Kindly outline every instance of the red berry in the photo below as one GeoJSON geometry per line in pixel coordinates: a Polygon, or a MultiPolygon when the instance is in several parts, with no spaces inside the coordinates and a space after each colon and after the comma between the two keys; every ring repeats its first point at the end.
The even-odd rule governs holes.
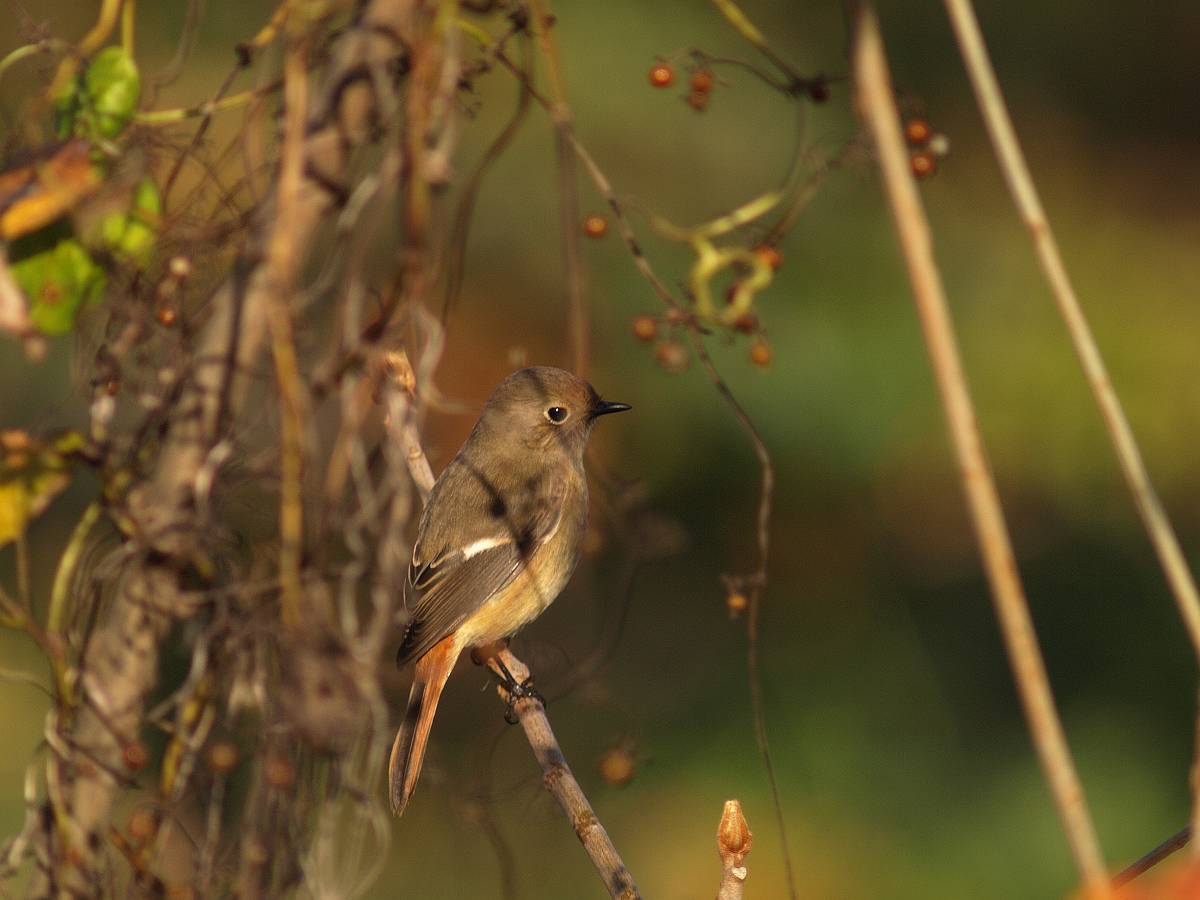
{"type": "Polygon", "coordinates": [[[756,255],[770,266],[772,270],[778,270],[782,264],[782,255],[775,246],[768,244],[761,244],[752,249],[756,255]]]}
{"type": "Polygon", "coordinates": [[[910,161],[911,168],[913,175],[920,179],[926,178],[934,174],[937,168],[936,159],[932,154],[924,151],[920,151],[912,154],[910,161]]]}
{"type": "Polygon", "coordinates": [[[751,345],[749,355],[751,361],[756,367],[765,368],[771,364],[773,357],[772,349],[765,339],[760,338],[754,341],[751,345]]]}
{"type": "Polygon", "coordinates": [[[591,214],[586,217],[583,225],[584,233],[589,237],[598,239],[604,236],[608,229],[608,225],[607,221],[604,217],[597,214],[591,214]]]}
{"type": "Polygon", "coordinates": [[[639,340],[645,342],[652,341],[657,335],[657,322],[654,317],[647,314],[639,314],[633,318],[631,325],[631,329],[634,336],[639,340]]]}
{"type": "Polygon", "coordinates": [[[904,132],[906,141],[911,145],[916,146],[920,146],[926,143],[932,134],[929,124],[924,120],[920,118],[912,118],[905,125],[904,132]]]}
{"type": "Polygon", "coordinates": [[[691,87],[694,92],[704,94],[711,91],[714,83],[713,75],[709,71],[702,69],[698,69],[692,73],[690,80],[691,87]]]}
{"type": "Polygon", "coordinates": [[[633,755],[628,749],[621,747],[615,747],[605,752],[598,763],[601,776],[606,783],[619,787],[627,785],[634,777],[636,770],[636,761],[633,755]]]}
{"type": "Polygon", "coordinates": [[[663,340],[655,347],[655,357],[661,367],[666,371],[676,375],[684,371],[690,366],[690,357],[685,347],[677,342],[669,340],[663,340]]]}
{"type": "Polygon", "coordinates": [[[652,86],[660,88],[664,88],[670,86],[674,80],[674,72],[672,68],[665,64],[657,64],[649,71],[649,79],[652,86]]]}

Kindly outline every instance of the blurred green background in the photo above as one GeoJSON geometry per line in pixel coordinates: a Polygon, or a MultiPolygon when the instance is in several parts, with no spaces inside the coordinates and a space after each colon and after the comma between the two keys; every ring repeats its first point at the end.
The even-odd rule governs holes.
{"type": "MultiPolygon", "coordinates": [[[[762,668],[769,726],[802,897],[1063,897],[1074,883],[1070,858],[1024,728],[976,553],[889,219],[872,168],[863,162],[833,175],[781,247],[786,262],[759,305],[776,357],[769,372],[749,365],[745,342],[712,341],[717,362],[765,437],[778,468],[771,579],[762,610],[762,668]]],[[[974,394],[1059,705],[1109,862],[1117,867],[1185,824],[1195,713],[1195,663],[1067,340],[990,154],[940,4],[889,1],[879,7],[897,88],[951,139],[952,154],[923,188],[974,394]]],[[[550,706],[563,747],[647,898],[711,896],[719,878],[713,838],[723,799],[740,797],[755,835],[747,897],[785,896],[779,841],[750,716],[743,627],[729,621],[718,573],[751,569],[757,470],[748,444],[700,371],[668,376],[627,330],[631,315],[659,309],[615,233],[584,246],[595,324],[593,381],[604,396],[633,403],[636,412],[597,429],[598,455],[613,474],[644,482],[654,508],[681,521],[691,540],[685,553],[639,572],[623,637],[603,677],[550,706]],[[605,785],[595,763],[607,746],[632,745],[640,767],[627,788],[605,785]]],[[[1200,472],[1193,453],[1200,426],[1200,171],[1194,71],[1200,9],[1184,1],[1141,8],[1070,0],[1056,4],[985,0],[979,17],[1049,214],[1153,476],[1192,560],[1200,554],[1200,472]]],[[[796,107],[740,70],[726,68],[703,115],[682,103],[683,87],[652,90],[645,75],[656,59],[693,48],[758,61],[709,3],[560,0],[554,5],[578,131],[624,199],[684,224],[705,220],[780,182],[796,145],[796,107]]],[[[515,730],[505,733],[482,674],[470,669],[450,683],[423,782],[408,815],[395,825],[385,873],[371,897],[498,896],[499,865],[475,803],[495,817],[513,856],[520,898],[604,895],[515,730]]],[[[439,375],[442,390],[475,406],[518,360],[566,365],[553,132],[536,110],[483,188],[470,240],[466,282],[439,375]]],[[[622,564],[615,549],[586,562],[564,596],[517,644],[552,698],[616,612],[622,564]]],[[[60,340],[40,367],[25,364],[15,343],[0,342],[0,426],[44,429],[81,420],[71,341],[60,340]]],[[[745,2],[780,54],[805,73],[845,74],[847,38],[839,3],[745,2]]],[[[232,47],[267,19],[270,3],[209,0],[193,57],[156,106],[200,102],[233,62],[232,47]]],[[[41,733],[45,699],[27,687],[0,682],[0,835],[20,826],[22,771],[41,733]]],[[[0,54],[28,39],[35,25],[75,41],[95,19],[96,2],[10,0],[0,54]]],[[[457,171],[464,173],[501,126],[516,99],[512,80],[500,71],[479,82],[478,108],[465,120],[457,171]]],[[[829,103],[804,107],[803,145],[830,154],[856,130],[846,83],[834,82],[829,103]]],[[[151,73],[173,54],[184,3],[139,4],[138,62],[151,73]]],[[[41,588],[90,487],[76,486],[33,529],[35,568],[41,588]]],[[[685,277],[688,255],[651,233],[636,211],[633,221],[649,257],[671,284],[685,277]]],[[[435,470],[455,451],[473,417],[433,420],[427,440],[435,470]]],[[[21,66],[0,85],[7,130],[18,98],[43,82],[37,66],[21,66]]],[[[44,672],[24,639],[0,632],[0,666],[44,672]]],[[[583,211],[605,211],[604,201],[583,183],[583,211]]],[[[0,576],[11,578],[11,550],[2,550],[0,576]]]]}

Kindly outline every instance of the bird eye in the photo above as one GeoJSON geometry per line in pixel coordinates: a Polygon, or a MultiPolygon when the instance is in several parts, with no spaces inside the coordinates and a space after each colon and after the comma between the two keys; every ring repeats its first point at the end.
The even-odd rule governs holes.
{"type": "Polygon", "coordinates": [[[554,424],[560,424],[566,420],[568,416],[568,410],[559,406],[552,406],[546,410],[545,416],[554,424]]]}

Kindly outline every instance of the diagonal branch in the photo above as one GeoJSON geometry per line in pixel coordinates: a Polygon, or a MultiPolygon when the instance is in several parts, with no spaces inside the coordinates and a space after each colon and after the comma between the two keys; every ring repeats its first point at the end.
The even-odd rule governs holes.
{"type": "Polygon", "coordinates": [[[528,683],[531,678],[528,667],[505,648],[487,662],[501,682],[497,690],[503,700],[511,704],[542,770],[544,786],[554,797],[573,826],[576,834],[612,897],[621,900],[638,900],[640,896],[633,879],[571,770],[552,730],[542,702],[537,696],[529,694],[514,698],[508,693],[508,675],[519,684],[528,683]]]}

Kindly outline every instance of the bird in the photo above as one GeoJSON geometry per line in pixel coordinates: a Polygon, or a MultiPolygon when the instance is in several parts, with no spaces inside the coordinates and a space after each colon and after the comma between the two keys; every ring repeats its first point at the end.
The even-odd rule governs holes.
{"type": "Polygon", "coordinates": [[[559,368],[534,366],[511,373],[494,390],[463,446],[434,483],[420,520],[404,590],[404,605],[408,614],[397,656],[399,667],[415,661],[412,688],[389,758],[389,793],[394,814],[402,815],[417,784],[439,698],[462,650],[505,641],[541,614],[565,587],[577,563],[587,519],[588,491],[582,455],[597,418],[631,409],[629,404],[604,401],[587,381],[559,368]]]}

